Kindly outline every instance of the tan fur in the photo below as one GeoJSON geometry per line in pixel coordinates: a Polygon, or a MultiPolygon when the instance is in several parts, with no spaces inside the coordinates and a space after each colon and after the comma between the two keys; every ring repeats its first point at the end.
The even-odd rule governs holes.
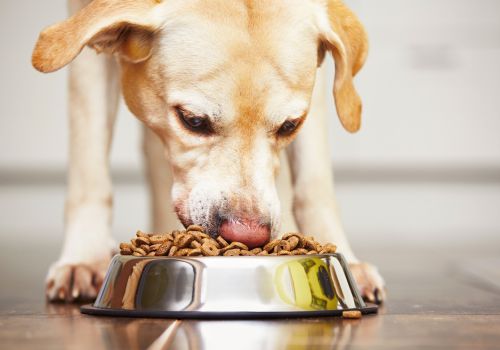
{"type": "Polygon", "coordinates": [[[351,132],[355,132],[359,130],[361,123],[362,104],[353,84],[352,79],[361,68],[365,61],[368,50],[368,45],[367,36],[362,25],[355,15],[340,0],[330,0],[327,4],[329,21],[332,29],[340,38],[341,42],[336,41],[329,33],[325,33],[326,47],[332,51],[335,59],[336,74],[335,79],[334,94],[338,115],[345,129],[351,132]]]}
{"type": "MultiPolygon", "coordinates": [[[[159,26],[152,16],[152,10],[159,2],[152,0],[96,0],[65,21],[46,28],[40,35],[32,56],[33,66],[41,72],[51,72],[57,70],[71,62],[81,51],[85,45],[95,46],[99,49],[106,50],[109,43],[116,40],[120,35],[119,27],[128,26],[153,31],[159,26]]],[[[115,52],[115,47],[109,47],[111,52],[115,52]]]]}

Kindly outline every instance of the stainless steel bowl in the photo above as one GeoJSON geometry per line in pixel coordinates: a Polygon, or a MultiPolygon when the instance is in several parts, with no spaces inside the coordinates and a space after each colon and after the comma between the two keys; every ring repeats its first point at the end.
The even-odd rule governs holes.
{"type": "Polygon", "coordinates": [[[115,256],[110,264],[104,283],[94,304],[82,306],[81,311],[86,314],[143,317],[188,318],[246,318],[328,316],[341,315],[343,310],[359,310],[363,313],[373,313],[377,311],[377,306],[364,303],[344,259],[341,254],[328,254],[326,255],[280,256],[197,257],[151,257],[115,256]]]}

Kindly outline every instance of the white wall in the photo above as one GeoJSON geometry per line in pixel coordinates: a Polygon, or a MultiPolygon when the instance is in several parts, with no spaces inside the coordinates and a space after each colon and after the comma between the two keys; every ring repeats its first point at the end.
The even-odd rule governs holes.
{"type": "MultiPolygon", "coordinates": [[[[357,12],[366,26],[371,40],[371,51],[366,66],[356,80],[364,102],[364,118],[362,131],[355,135],[349,135],[341,129],[332,109],[331,143],[335,167],[338,173],[340,202],[348,230],[355,232],[377,232],[384,237],[419,237],[414,232],[448,232],[466,236],[468,232],[486,235],[499,234],[500,224],[496,212],[500,202],[500,0],[352,0],[348,1],[357,12]],[[447,179],[453,177],[454,184],[446,185],[447,179]],[[462,176],[465,171],[473,174],[466,178],[462,176]],[[390,181],[379,182],[389,175],[390,181]]],[[[41,75],[30,66],[31,51],[40,28],[66,17],[65,1],[1,0],[0,6],[0,210],[1,227],[25,232],[35,225],[42,225],[51,230],[61,232],[62,207],[64,190],[62,182],[57,188],[37,186],[36,181],[28,187],[15,179],[27,174],[34,180],[42,173],[64,174],[66,160],[67,139],[66,102],[66,69],[51,75],[41,75]],[[35,219],[25,221],[26,212],[35,219]]],[[[121,106],[112,155],[112,165],[123,173],[141,171],[139,123],[121,106]]],[[[117,219],[119,230],[133,231],[147,222],[147,202],[139,184],[117,186],[117,219]],[[137,213],[133,219],[130,212],[137,213]]]]}
{"type": "Polygon", "coordinates": [[[353,137],[342,133],[338,124],[334,126],[333,140],[335,156],[339,163],[354,161],[361,164],[415,166],[477,165],[498,166],[500,161],[500,99],[500,2],[495,0],[424,0],[412,1],[391,0],[363,1],[351,1],[366,25],[371,41],[371,51],[365,69],[361,71],[358,81],[365,107],[363,131],[353,137]]]}
{"type": "MultiPolygon", "coordinates": [[[[3,0],[0,4],[0,43],[1,47],[0,84],[0,169],[14,170],[31,169],[65,171],[68,132],[66,112],[67,108],[66,90],[67,70],[65,69],[52,74],[42,74],[34,70],[31,65],[31,52],[39,32],[42,28],[67,17],[66,1],[60,0],[40,1],[32,0],[20,2],[9,0],[3,0]]],[[[120,167],[129,168],[139,168],[140,134],[139,124],[122,104],[117,126],[117,132],[112,154],[113,163],[120,167]]]]}

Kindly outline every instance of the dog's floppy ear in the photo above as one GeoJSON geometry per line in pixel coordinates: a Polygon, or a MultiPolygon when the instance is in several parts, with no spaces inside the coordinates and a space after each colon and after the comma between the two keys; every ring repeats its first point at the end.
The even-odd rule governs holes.
{"type": "Polygon", "coordinates": [[[41,72],[50,72],[60,69],[72,61],[81,51],[85,45],[91,46],[99,52],[103,51],[112,53],[118,52],[126,59],[132,62],[139,62],[148,58],[151,50],[151,41],[154,31],[160,27],[159,16],[155,16],[155,10],[162,0],[95,0],[66,20],[51,26],[42,31],[35,46],[32,57],[32,65],[41,72]]]}
{"type": "Polygon", "coordinates": [[[344,128],[350,132],[355,132],[359,130],[361,123],[362,102],[353,84],[353,78],[363,65],[368,51],[368,42],[366,33],[362,25],[356,16],[339,0],[326,0],[327,8],[327,18],[319,21],[321,40],[323,48],[332,52],[335,63],[335,76],[333,92],[336,105],[337,113],[344,128]]]}

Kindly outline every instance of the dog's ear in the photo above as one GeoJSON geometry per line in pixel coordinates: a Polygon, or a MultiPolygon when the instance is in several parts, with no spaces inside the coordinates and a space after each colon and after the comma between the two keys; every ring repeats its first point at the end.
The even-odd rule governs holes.
{"type": "Polygon", "coordinates": [[[333,93],[336,105],[337,113],[344,128],[350,132],[355,132],[359,130],[361,123],[362,102],[353,84],[353,78],[363,65],[368,51],[368,42],[366,33],[361,23],[351,10],[346,7],[341,0],[327,0],[326,16],[323,15],[319,22],[322,50],[320,50],[320,58],[323,57],[325,49],[331,51],[335,62],[335,75],[333,93]]]}
{"type": "Polygon", "coordinates": [[[153,33],[160,27],[159,16],[155,16],[156,10],[163,0],[95,0],[66,20],[51,26],[42,31],[35,46],[32,57],[32,65],[41,72],[50,72],[60,69],[72,61],[81,51],[86,44],[100,52],[118,53],[125,59],[132,62],[142,62],[150,56],[153,33]]]}

